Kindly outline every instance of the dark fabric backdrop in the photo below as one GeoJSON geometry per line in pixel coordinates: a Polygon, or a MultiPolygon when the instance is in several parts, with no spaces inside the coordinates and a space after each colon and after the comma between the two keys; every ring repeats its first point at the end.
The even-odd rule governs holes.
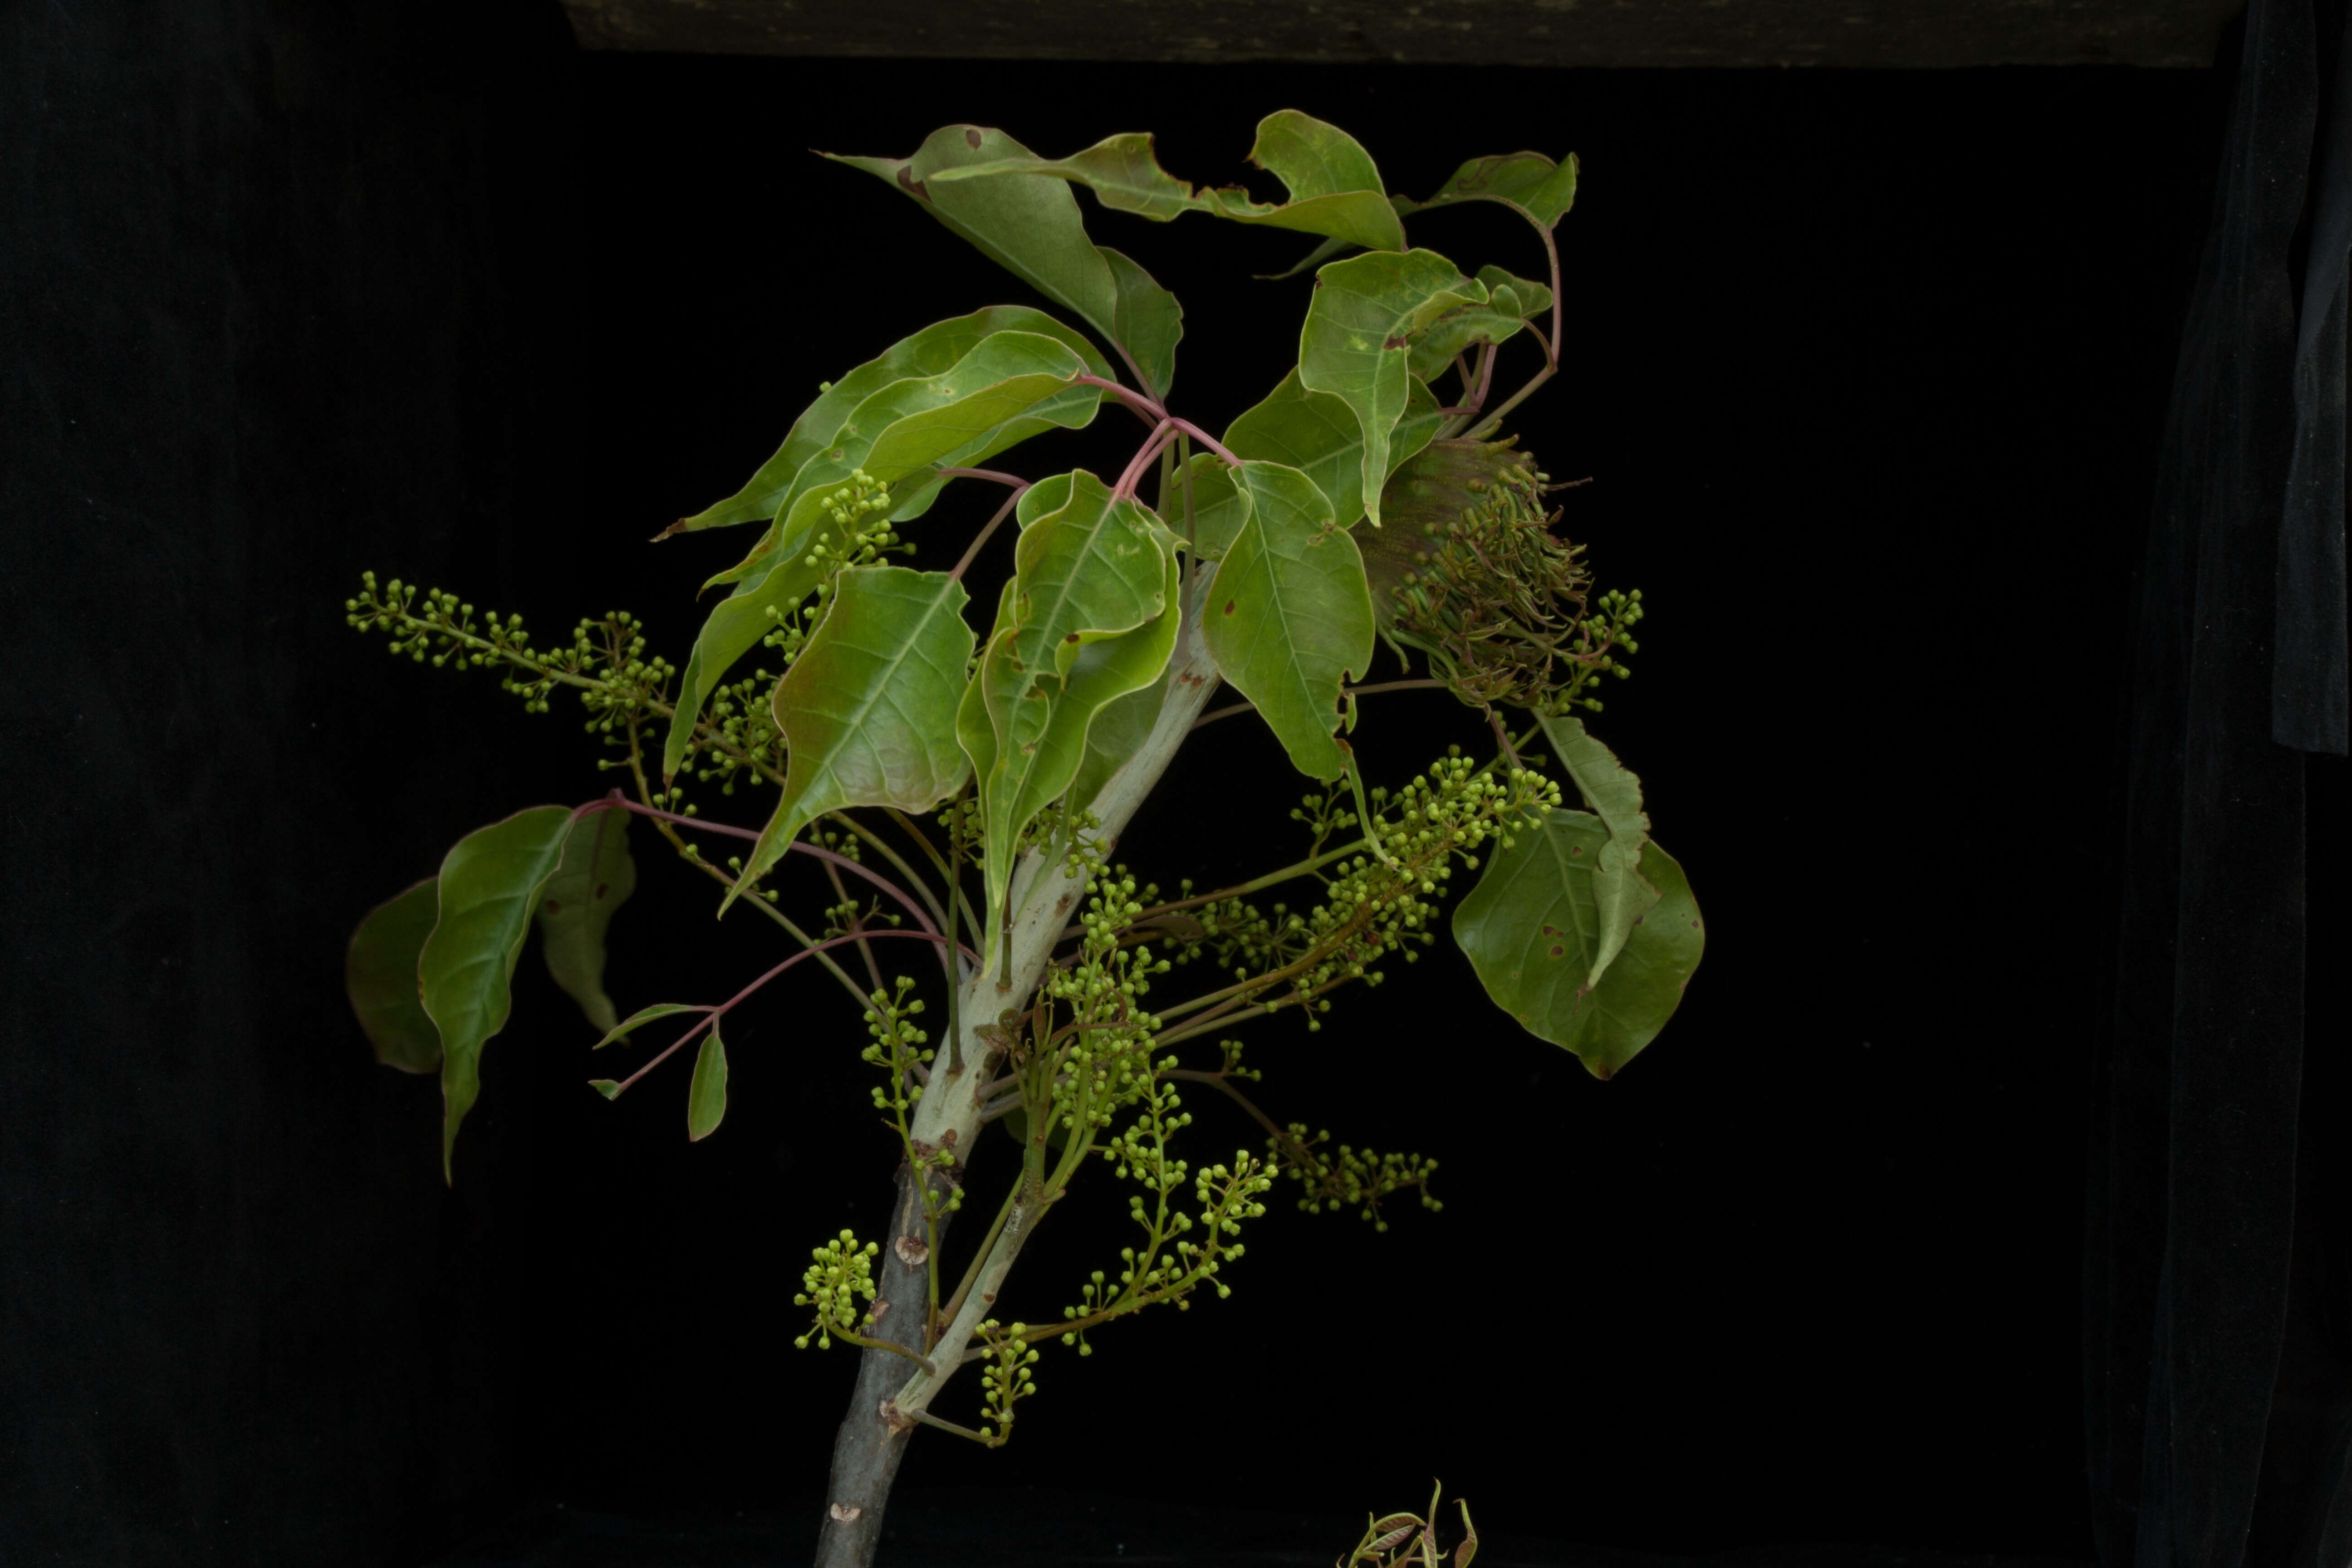
{"type": "Polygon", "coordinates": [[[2344,279],[2352,171],[2342,150],[2352,103],[2338,90],[2329,138],[2316,134],[2343,11],[2298,0],[2256,0],[2246,16],[2213,210],[2177,368],[2136,622],[2127,737],[2122,921],[2113,1012],[2101,1041],[2085,1275],[2086,1416],[2096,1532],[2105,1563],[2221,1568],[2242,1562],[2336,1568],[2352,1557],[2352,1213],[2346,1184],[2342,904],[2344,807],[2344,279]],[[2298,332],[2295,272],[2305,279],[2298,332]]]}
{"type": "MultiPolygon", "coordinates": [[[[446,1194],[434,1173],[434,1087],[373,1068],[337,994],[344,933],[465,830],[521,805],[594,793],[593,750],[563,718],[522,721],[490,684],[391,663],[340,625],[359,568],[442,582],[559,634],[573,616],[626,604],[682,652],[693,586],[737,542],[641,542],[659,523],[733,488],[819,382],[926,320],[1021,294],[886,191],[803,151],[903,152],[937,122],[991,120],[1045,149],[1151,125],[1172,168],[1232,179],[1259,114],[1292,103],[1357,129],[1402,189],[1431,187],[1465,153],[1528,145],[1585,156],[1585,192],[1567,227],[1574,372],[1524,423],[1554,475],[1595,477],[1567,516],[1606,582],[1646,590],[1645,653],[1604,720],[1708,910],[1712,952],[1670,1034],[1605,1087],[1460,996],[1468,970],[1442,952],[1316,1036],[1266,1036],[1267,1106],[1358,1140],[1439,1154],[1444,1215],[1400,1214],[1390,1234],[1277,1211],[1221,1301],[1048,1360],[1017,1446],[994,1456],[919,1440],[909,1491],[1000,1481],[1332,1513],[1416,1501],[1433,1471],[1472,1496],[1489,1531],[1687,1551],[1812,1540],[2087,1558],[2095,1518],[2081,1444],[2084,1125],[2119,895],[2116,741],[2166,405],[2230,99],[2207,73],[1647,74],[1060,67],[572,56],[552,7],[19,7],[6,20],[0,340],[8,749],[0,1067],[0,1552],[33,1563],[410,1563],[532,1496],[604,1511],[770,1509],[817,1485],[848,1368],[788,1346],[805,1247],[887,1204],[889,1170],[827,995],[746,1022],[727,1127],[688,1148],[673,1095],[589,1096],[578,1020],[530,964],[446,1194]],[[1416,1078],[1314,1081],[1335,1041],[1416,1078]]],[[[1181,395],[1214,425],[1275,379],[1303,286],[1254,284],[1295,242],[1103,218],[1191,307],[1181,395]]],[[[614,936],[621,1002],[719,987],[764,948],[653,856],[614,936]]],[[[1283,774],[1273,749],[1230,724],[1127,845],[1146,876],[1245,872],[1288,847],[1278,819],[1213,847],[1185,812],[1224,770],[1283,774]]],[[[1370,710],[1361,743],[1391,776],[1472,730],[1441,700],[1370,710]]],[[[1110,1246],[1071,1227],[1039,1238],[1038,1311],[1110,1246]]],[[[1472,213],[1422,240],[1511,258],[1519,237],[1472,213]]],[[[920,537],[949,552],[968,518],[944,506],[920,537]]],[[[2303,1209],[2316,1267],[2342,1245],[2303,1209]]],[[[1034,460],[1103,463],[1083,437],[1034,460]]],[[[1205,1142],[1247,1137],[1202,1106],[1205,1142]]]]}

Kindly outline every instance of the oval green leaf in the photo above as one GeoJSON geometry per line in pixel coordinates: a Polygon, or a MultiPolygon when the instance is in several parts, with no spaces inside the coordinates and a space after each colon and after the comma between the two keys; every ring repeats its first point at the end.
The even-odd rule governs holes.
{"type": "Polygon", "coordinates": [[[702,706],[729,668],[775,626],[774,616],[796,607],[835,566],[830,556],[818,556],[814,544],[838,542],[839,527],[829,508],[833,497],[859,471],[887,486],[926,489],[942,468],[971,466],[1045,428],[1083,426],[1094,417],[1100,390],[1074,381],[1088,366],[1058,338],[1020,331],[999,331],[974,347],[940,377],[892,383],[862,402],[836,433],[834,444],[802,468],[776,521],[748,559],[713,582],[735,578],[734,592],[708,616],[683,672],[664,752],[664,777],[674,776],[684,757],[702,706]]]}
{"type": "Polygon", "coordinates": [[[1496,202],[1509,207],[1540,228],[1550,230],[1573,204],[1580,163],[1573,153],[1559,163],[1541,153],[1522,152],[1474,159],[1463,163],[1439,190],[1425,201],[1395,198],[1396,209],[1402,215],[1472,201],[1496,202]]]}
{"type": "Polygon", "coordinates": [[[437,916],[436,878],[425,879],[373,910],[355,931],[347,951],[345,991],[379,1063],[412,1074],[431,1073],[439,1068],[442,1053],[439,1033],[422,1005],[418,972],[419,957],[437,916]]]}
{"type": "Polygon", "coordinates": [[[438,1030],[443,1047],[445,1179],[452,1179],[452,1155],[458,1127],[479,1094],[479,1059],[488,1040],[502,1029],[510,1013],[512,975],[542,889],[560,865],[573,814],[562,806],[545,806],[524,811],[465,837],[446,856],[437,877],[437,921],[421,950],[419,967],[423,1007],[438,1030]]]}
{"type": "Polygon", "coordinates": [[[1580,718],[1549,716],[1541,719],[1543,730],[1589,807],[1601,820],[1610,835],[1593,868],[1593,885],[1599,929],[1585,984],[1589,990],[1618,957],[1640,918],[1657,903],[1661,892],[1639,873],[1643,846],[1647,843],[1650,823],[1643,810],[1640,781],[1606,745],[1589,734],[1580,718]]]}
{"type": "Polygon", "coordinates": [[[727,1110],[728,1064],[719,1026],[715,1020],[699,1046],[690,1083],[688,1110],[688,1141],[698,1142],[717,1130],[727,1110]]]}
{"type": "Polygon", "coordinates": [[[949,228],[1052,300],[1084,318],[1118,349],[1153,396],[1164,397],[1171,382],[1181,312],[1174,299],[1129,261],[1121,267],[1087,237],[1076,199],[1061,178],[1034,172],[1035,154],[1000,130],[955,124],[935,131],[910,158],[899,159],[823,155],[877,176],[922,205],[949,228]],[[999,165],[989,178],[957,180],[955,170],[999,165]],[[1151,326],[1133,342],[1124,333],[1145,322],[1151,326]]]}
{"type": "Polygon", "coordinates": [[[1453,931],[1491,997],[1532,1034],[1574,1052],[1597,1078],[1608,1079],[1656,1037],[1676,1008],[1704,952],[1704,924],[1681,867],[1653,841],[1643,846],[1638,872],[1661,897],[1635,920],[1624,946],[1596,984],[1585,985],[1603,926],[1594,886],[1594,871],[1612,837],[1601,818],[1583,812],[1554,811],[1493,853],[1477,886],[1454,912],[1453,931]]]}
{"type": "Polygon", "coordinates": [[[577,818],[571,827],[558,870],[541,891],[538,916],[545,961],[554,982],[578,1004],[591,1026],[602,1033],[616,1027],[617,1013],[603,984],[608,926],[614,911],[634,893],[637,873],[628,846],[628,813],[605,809],[577,818]]]}
{"type": "Polygon", "coordinates": [[[1087,338],[1044,312],[1026,306],[993,306],[929,326],[834,381],[794,422],[782,446],[737,492],[694,515],[681,519],[657,537],[760,521],[772,521],[792,495],[794,479],[807,464],[828,450],[854,411],[867,398],[899,381],[942,376],[989,336],[1003,331],[1053,336],[1083,358],[1095,374],[1109,377],[1112,371],[1087,338]]]}
{"type": "Polygon", "coordinates": [[[1348,769],[1348,753],[1336,739],[1342,685],[1368,669],[1374,649],[1375,620],[1360,551],[1346,531],[1335,526],[1328,500],[1306,473],[1276,463],[1244,462],[1238,479],[1251,500],[1250,515],[1221,562],[1204,601],[1202,636],[1222,676],[1251,701],[1282,742],[1295,766],[1311,777],[1328,782],[1348,769]]]}
{"type": "MultiPolygon", "coordinates": [[[[1236,418],[1223,434],[1223,444],[1239,458],[1281,464],[1305,472],[1325,494],[1340,526],[1351,526],[1363,516],[1363,436],[1356,416],[1343,398],[1306,389],[1295,367],[1268,396],[1236,418]]],[[[1208,498],[1197,522],[1200,551],[1205,559],[1220,555],[1246,515],[1246,505],[1234,500],[1232,481],[1209,476],[1224,471],[1222,459],[1205,454],[1195,458],[1196,507],[1208,498]]],[[[1425,447],[1444,422],[1435,396],[1419,377],[1408,377],[1406,409],[1390,435],[1387,461],[1388,475],[1425,447]]]]}
{"type": "Polygon", "coordinates": [[[771,712],[788,746],[788,773],[777,806],[722,908],[782,857],[803,826],[824,812],[862,805],[886,805],[914,813],[927,810],[961,786],[967,763],[956,737],[955,717],[974,647],[974,635],[961,615],[969,595],[951,575],[887,565],[845,570],[824,618],[772,695],[771,712]]]}
{"type": "Polygon", "coordinates": [[[1391,468],[1390,457],[1394,433],[1412,399],[1411,341],[1413,333],[1454,309],[1486,301],[1486,289],[1433,251],[1420,249],[1400,253],[1376,250],[1321,268],[1301,338],[1297,376],[1305,389],[1339,397],[1354,417],[1360,435],[1360,473],[1365,515],[1379,526],[1379,491],[1391,468]]]}

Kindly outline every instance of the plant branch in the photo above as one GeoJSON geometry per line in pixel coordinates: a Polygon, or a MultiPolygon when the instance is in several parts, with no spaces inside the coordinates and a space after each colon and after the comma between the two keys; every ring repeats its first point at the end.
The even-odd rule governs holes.
{"type": "Polygon", "coordinates": [[[975,536],[950,574],[950,577],[959,582],[995,531],[1013,510],[1029,486],[1024,481],[1003,502],[990,520],[975,536]]]}
{"type": "MultiPolygon", "coordinates": [[[[1343,689],[1343,696],[1349,698],[1410,689],[1427,689],[1443,688],[1444,682],[1433,679],[1417,678],[1384,682],[1371,683],[1343,689]]],[[[1253,710],[1254,704],[1244,701],[1214,710],[1203,714],[1193,725],[1196,730],[1214,721],[1253,710]]]]}

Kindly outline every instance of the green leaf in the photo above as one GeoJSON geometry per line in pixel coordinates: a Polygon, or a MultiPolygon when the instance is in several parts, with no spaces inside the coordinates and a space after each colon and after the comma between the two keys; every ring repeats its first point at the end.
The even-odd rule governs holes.
{"type": "Polygon", "coordinates": [[[1360,553],[1349,533],[1336,526],[1328,501],[1306,473],[1276,464],[1251,460],[1241,469],[1241,484],[1251,499],[1251,516],[1223,559],[1204,601],[1203,636],[1220,673],[1262,713],[1301,773],[1320,780],[1335,779],[1348,768],[1347,750],[1336,739],[1342,685],[1367,670],[1374,649],[1374,618],[1360,553]]]}
{"type": "Polygon", "coordinates": [[[1481,267],[1475,277],[1488,289],[1490,304],[1497,310],[1516,314],[1524,320],[1530,320],[1549,309],[1553,302],[1552,291],[1543,283],[1517,276],[1503,268],[1489,265],[1481,267]]]}
{"type": "Polygon", "coordinates": [[[1291,199],[1271,210],[1231,190],[1214,194],[1227,207],[1224,216],[1327,237],[1375,250],[1402,251],[1407,247],[1402,226],[1387,197],[1376,165],[1362,146],[1342,130],[1293,110],[1285,110],[1261,120],[1250,161],[1279,177],[1291,199]]]}
{"type": "Polygon", "coordinates": [[[1478,885],[1454,911],[1453,931],[1491,997],[1534,1035],[1575,1052],[1595,1077],[1608,1079],[1656,1036],[1675,1009],[1704,951],[1704,923],[1680,866],[1653,841],[1642,849],[1638,871],[1661,895],[1657,903],[1636,920],[1622,952],[1596,985],[1584,984],[1602,927],[1594,890],[1594,868],[1612,837],[1601,819],[1582,812],[1553,811],[1540,826],[1519,830],[1513,844],[1494,852],[1478,885]]]}
{"type": "Polygon", "coordinates": [[[1402,215],[1472,201],[1492,201],[1510,207],[1541,228],[1549,230],[1570,208],[1574,199],[1579,164],[1574,153],[1559,163],[1540,153],[1524,152],[1470,160],[1462,164],[1439,191],[1424,201],[1396,198],[1397,210],[1402,215]]]}
{"type": "Polygon", "coordinates": [[[782,445],[736,493],[674,524],[656,538],[751,521],[772,521],[793,492],[793,480],[806,464],[827,450],[856,408],[869,396],[900,381],[943,376],[977,345],[995,332],[1009,331],[1052,336],[1084,359],[1093,374],[1110,378],[1111,368],[1084,336],[1044,312],[1026,306],[994,306],[927,327],[833,382],[793,424],[782,445]]]}
{"type": "MultiPolygon", "coordinates": [[[[1229,465],[1213,454],[1196,454],[1191,464],[1192,519],[1189,548],[1198,560],[1217,560],[1223,555],[1249,517],[1249,499],[1239,486],[1229,465]]],[[[1166,505],[1168,524],[1180,538],[1185,535],[1184,485],[1181,472],[1166,505]]],[[[1349,473],[1354,474],[1354,463],[1348,463],[1349,473]]]]}
{"type": "Polygon", "coordinates": [[[560,805],[529,809],[468,835],[448,851],[438,872],[437,921],[421,950],[419,971],[423,1007],[438,1030],[443,1047],[445,1179],[453,1179],[452,1157],[457,1129],[479,1094],[479,1060],[486,1043],[504,1026],[511,1007],[511,978],[542,889],[560,866],[574,814],[560,805]]]}
{"type": "Polygon", "coordinates": [[[1279,204],[1258,203],[1238,187],[1200,191],[1160,168],[1150,133],[1118,133],[1065,159],[1046,161],[1026,152],[941,171],[930,178],[934,190],[992,177],[1047,175],[1090,187],[1105,206],[1165,222],[1189,212],[1202,212],[1238,222],[1327,236],[1339,243],[1396,252],[1406,248],[1402,223],[1383,189],[1377,167],[1360,144],[1340,129],[1291,109],[1261,120],[1249,161],[1282,180],[1288,200],[1279,204]]]}
{"type": "Polygon", "coordinates": [[[439,1033],[424,1009],[419,994],[418,962],[437,914],[437,879],[426,879],[371,910],[355,931],[347,950],[345,991],[379,1063],[414,1075],[433,1072],[440,1066],[442,1049],[439,1033]]]}
{"type": "Polygon", "coordinates": [[[621,1087],[617,1080],[600,1079],[589,1080],[589,1086],[608,1100],[615,1099],[621,1087]]]}
{"type": "MultiPolygon", "coordinates": [[[[1224,434],[1223,442],[1238,458],[1276,463],[1305,471],[1329,500],[1339,526],[1351,526],[1365,514],[1362,428],[1346,401],[1333,395],[1307,390],[1295,368],[1265,399],[1236,418],[1224,434]]],[[[1406,410],[1391,433],[1383,479],[1427,445],[1444,422],[1434,395],[1419,378],[1408,376],[1406,410]]],[[[1202,555],[1217,554],[1245,515],[1236,500],[1230,513],[1219,513],[1202,527],[1202,555]],[[1230,525],[1211,549],[1212,531],[1230,525]]],[[[1213,454],[1195,458],[1196,499],[1208,465],[1223,466],[1213,454]]],[[[1229,479],[1223,495],[1234,495],[1229,479]]]]}
{"type": "Polygon", "coordinates": [[[1078,805],[1092,804],[1093,790],[1079,794],[1082,776],[1097,760],[1098,739],[1102,762],[1110,764],[1101,776],[1102,783],[1139,748],[1157,716],[1157,700],[1170,664],[1181,621],[1181,569],[1175,558],[1164,557],[1166,608],[1141,626],[1122,635],[1086,643],[1063,676],[1050,720],[1036,739],[1012,814],[1023,827],[1055,799],[1071,794],[1078,805]],[[1132,704],[1116,727],[1106,728],[1106,712],[1134,698],[1153,699],[1137,731],[1132,704]]]}
{"type": "MultiPolygon", "coordinates": [[[[1169,668],[1164,664],[1159,675],[1148,685],[1119,697],[1106,704],[1095,716],[1087,732],[1085,756],[1066,793],[1069,802],[1081,808],[1090,807],[1102,790],[1150,737],[1164,702],[1169,668]]],[[[1111,645],[1097,645],[1081,655],[1081,663],[1111,645]]],[[[1142,630],[1129,637],[1142,637],[1142,630]]]]}
{"type": "Polygon", "coordinates": [[[906,160],[824,155],[883,179],[924,205],[951,230],[1050,300],[1078,314],[1121,351],[1152,395],[1163,398],[1172,379],[1176,336],[1165,324],[1181,314],[1173,298],[1128,261],[1125,280],[1108,255],[1087,239],[1076,200],[1061,178],[1034,172],[1035,155],[1015,140],[992,128],[956,124],[936,131],[906,160]],[[1122,314],[1131,329],[1144,320],[1157,324],[1139,341],[1130,341],[1121,329],[1122,314]],[[997,164],[988,178],[958,180],[956,171],[997,164]]]}
{"type": "Polygon", "coordinates": [[[772,695],[771,710],[788,747],[787,776],[775,809],[723,907],[781,858],[805,825],[827,811],[883,805],[911,812],[926,811],[961,788],[967,763],[956,741],[955,717],[974,646],[974,635],[961,616],[968,594],[950,574],[871,565],[842,572],[828,613],[772,695]]]}
{"type": "Polygon", "coordinates": [[[699,1046],[690,1084],[687,1121],[689,1142],[700,1142],[718,1128],[727,1110],[728,1065],[719,1024],[715,1019],[699,1046]]]}
{"type": "Polygon", "coordinates": [[[956,728],[979,776],[985,832],[984,869],[992,940],[1003,917],[1019,836],[1036,814],[1067,789],[1083,759],[1087,728],[1103,705],[1159,678],[1174,643],[1172,620],[1153,637],[1131,643],[1120,636],[1163,619],[1179,584],[1174,559],[1162,548],[1149,512],[1129,498],[1116,499],[1095,475],[1081,470],[1055,490],[1064,504],[1027,519],[1015,554],[1015,575],[1000,607],[999,622],[961,707],[956,728]],[[1119,637],[1124,647],[1080,663],[1089,646],[1119,637]]]}
{"type": "Polygon", "coordinates": [[[1544,731],[1591,810],[1599,816],[1609,835],[1592,870],[1594,898],[1599,924],[1585,987],[1595,986],[1620,953],[1639,920],[1660,900],[1660,891],[1639,874],[1643,846],[1648,842],[1649,820],[1643,811],[1640,778],[1622,764],[1608,746],[1590,736],[1580,718],[1546,716],[1540,720],[1544,731]]]}
{"type": "Polygon", "coordinates": [[[1378,492],[1391,468],[1390,451],[1395,428],[1407,410],[1412,384],[1410,339],[1412,332],[1458,306],[1485,302],[1486,286],[1462,276],[1450,261],[1430,250],[1375,252],[1327,265],[1320,271],[1302,336],[1297,376],[1305,389],[1338,396],[1354,416],[1362,439],[1360,467],[1366,515],[1375,527],[1380,523],[1378,492]]]}
{"type": "Polygon", "coordinates": [[[1413,375],[1433,382],[1461,353],[1476,343],[1501,343],[1529,325],[1529,319],[1550,304],[1549,289],[1494,267],[1481,268],[1477,280],[1488,290],[1486,303],[1460,307],[1413,333],[1410,363],[1413,375]]]}
{"type": "Polygon", "coordinates": [[[709,1011],[709,1007],[698,1005],[658,1004],[647,1006],[617,1024],[592,1048],[598,1049],[625,1039],[645,1025],[684,1013],[696,1013],[709,1011]]]}
{"type": "Polygon", "coordinates": [[[1099,389],[1073,382],[1087,364],[1058,339],[1028,332],[999,331],[976,345],[939,378],[898,381],[866,398],[835,434],[833,445],[803,466],[776,521],[747,560],[714,582],[740,574],[732,595],[713,607],[684,669],[664,753],[664,778],[673,777],[683,760],[702,707],[731,666],[775,627],[775,616],[796,607],[839,564],[814,546],[839,544],[841,530],[829,507],[833,498],[859,471],[887,486],[929,486],[942,467],[970,467],[1045,428],[1084,426],[1098,407],[1099,389]]]}
{"type": "Polygon", "coordinates": [[[1098,247],[1111,273],[1114,286],[1113,337],[1125,347],[1145,388],[1156,398],[1165,398],[1173,378],[1178,346],[1183,335],[1183,310],[1172,293],[1158,285],[1139,265],[1117,249],[1098,247]]]}
{"type": "Polygon", "coordinates": [[[538,917],[545,962],[555,983],[578,1004],[591,1026],[602,1033],[614,1029],[617,1012],[603,987],[606,931],[614,910],[635,891],[636,870],[627,845],[628,813],[605,809],[577,819],[572,826],[558,870],[541,891],[538,917]]]}

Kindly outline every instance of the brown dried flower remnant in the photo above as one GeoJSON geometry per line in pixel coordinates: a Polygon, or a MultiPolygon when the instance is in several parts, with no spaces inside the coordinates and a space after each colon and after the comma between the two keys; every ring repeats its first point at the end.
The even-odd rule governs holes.
{"type": "Polygon", "coordinates": [[[1451,439],[1433,442],[1392,474],[1383,492],[1381,529],[1359,524],[1353,534],[1362,550],[1381,632],[1402,658],[1409,647],[1423,654],[1430,671],[1467,705],[1487,710],[1505,703],[1543,711],[1601,707],[1584,689],[1602,673],[1629,674],[1616,655],[1637,649],[1626,630],[1641,617],[1640,593],[1602,595],[1595,604],[1581,550],[1551,531],[1559,512],[1544,509],[1548,479],[1514,443],[1451,439]]]}

